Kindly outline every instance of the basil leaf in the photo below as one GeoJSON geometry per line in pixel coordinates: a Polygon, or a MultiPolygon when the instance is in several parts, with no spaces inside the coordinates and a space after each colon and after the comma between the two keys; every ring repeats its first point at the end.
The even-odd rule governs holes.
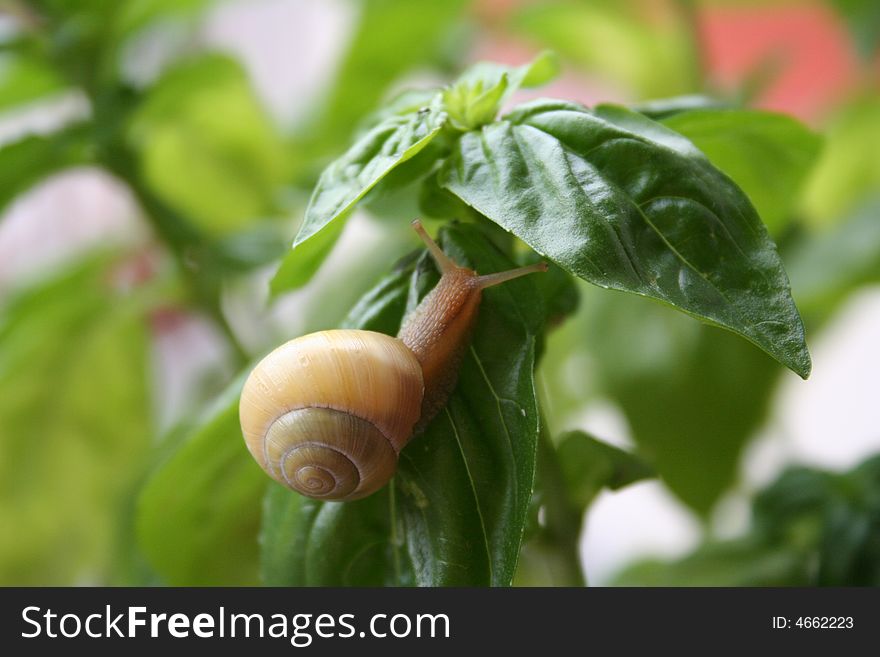
{"type": "Polygon", "coordinates": [[[601,287],[624,290],[660,300],[698,318],[740,334],[804,378],[811,368],[801,320],[790,294],[789,283],[773,243],[745,195],[685,138],[635,112],[608,106],[592,111],[570,103],[544,100],[526,104],[500,122],[463,135],[440,173],[441,184],[476,209],[570,272],[601,287]]]}
{"type": "Polygon", "coordinates": [[[638,112],[654,120],[660,121],[684,112],[705,109],[731,109],[730,105],[722,100],[699,94],[693,94],[645,101],[630,105],[630,109],[638,112]]]}
{"type": "Polygon", "coordinates": [[[50,175],[68,167],[89,163],[93,159],[88,144],[89,135],[87,126],[77,124],[57,133],[45,136],[28,136],[0,148],[0,168],[3,172],[3,183],[0,189],[0,213],[19,195],[27,191],[50,175]]]}
{"type": "Polygon", "coordinates": [[[461,130],[470,130],[493,121],[504,101],[519,88],[540,86],[553,79],[559,72],[560,66],[557,56],[548,50],[537,55],[534,60],[526,64],[515,68],[488,62],[479,62],[471,67],[452,85],[443,92],[443,100],[453,126],[461,130]]]}
{"type": "Polygon", "coordinates": [[[651,468],[638,457],[631,453],[599,440],[581,431],[570,431],[560,437],[556,450],[558,459],[570,499],[580,511],[584,511],[599,492],[606,487],[612,490],[617,490],[630,484],[656,475],[651,468]]]}
{"type": "Polygon", "coordinates": [[[776,234],[784,227],[797,200],[803,183],[820,150],[821,139],[799,122],[785,115],[757,110],[702,109],[678,113],[663,120],[664,125],[687,137],[705,154],[716,167],[732,178],[748,196],[771,233],[776,234]]]}
{"type": "Polygon", "coordinates": [[[147,92],[134,114],[126,137],[137,152],[143,178],[155,194],[189,219],[203,232],[212,237],[226,238],[251,226],[260,218],[278,211],[276,195],[284,175],[284,152],[274,126],[255,93],[242,66],[232,58],[216,54],[207,54],[181,62],[169,69],[147,92]]]}
{"type": "Polygon", "coordinates": [[[317,269],[336,240],[323,235],[327,230],[334,230],[327,235],[337,236],[341,231],[341,221],[346,212],[392,170],[418,153],[434,139],[446,122],[446,114],[435,97],[435,102],[409,114],[388,116],[364,135],[342,156],[324,170],[312,195],[302,225],[271,286],[274,292],[292,289],[306,282],[317,269]]]}

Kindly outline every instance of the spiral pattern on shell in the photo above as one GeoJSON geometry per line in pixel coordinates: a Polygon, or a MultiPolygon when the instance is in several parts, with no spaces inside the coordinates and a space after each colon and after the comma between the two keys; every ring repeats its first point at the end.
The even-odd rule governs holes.
{"type": "Polygon", "coordinates": [[[394,474],[399,452],[409,439],[420,412],[424,387],[421,368],[413,353],[397,338],[374,332],[355,330],[333,330],[310,334],[284,344],[261,361],[245,383],[240,404],[240,418],[245,439],[250,452],[267,473],[282,484],[307,496],[327,500],[351,500],[366,496],[384,486],[394,474]]]}

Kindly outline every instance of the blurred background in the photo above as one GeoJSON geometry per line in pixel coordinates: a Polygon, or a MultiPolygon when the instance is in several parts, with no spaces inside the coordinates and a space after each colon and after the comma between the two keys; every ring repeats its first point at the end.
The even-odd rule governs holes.
{"type": "MultiPolygon", "coordinates": [[[[718,138],[707,124],[674,123],[747,191],[778,244],[807,327],[815,368],[804,383],[745,342],[645,300],[582,285],[580,310],[551,336],[538,376],[551,434],[582,428],[604,441],[639,452],[654,464],[662,478],[599,494],[587,509],[580,554],[590,584],[771,584],[880,582],[880,461],[880,329],[880,4],[874,0],[568,0],[421,0],[1,0],[0,13],[0,584],[111,584],[165,581],[140,554],[132,522],[138,491],[152,468],[249,361],[290,336],[336,325],[357,297],[416,243],[403,222],[413,210],[376,199],[353,217],[329,259],[308,286],[272,299],[267,284],[296,230],[317,175],[348,143],[365,115],[401,89],[445,84],[470,63],[484,59],[519,65],[548,47],[560,55],[564,73],[548,87],[515,96],[513,103],[535,96],[633,104],[686,95],[792,115],[815,133],[813,146],[785,150],[786,123],[743,127],[740,134],[718,138]]],[[[524,559],[518,583],[552,583],[540,559],[524,559]]]]}

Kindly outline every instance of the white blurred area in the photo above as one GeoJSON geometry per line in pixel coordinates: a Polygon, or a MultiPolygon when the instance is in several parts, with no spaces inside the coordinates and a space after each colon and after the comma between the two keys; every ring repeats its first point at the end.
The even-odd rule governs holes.
{"type": "MultiPolygon", "coordinates": [[[[773,479],[786,464],[796,462],[846,469],[880,448],[880,393],[876,374],[880,369],[880,289],[871,289],[853,298],[820,335],[808,336],[815,365],[809,382],[787,375],[779,393],[773,417],[743,458],[740,490],[721,502],[712,527],[720,536],[734,535],[748,524],[746,496],[773,479]]],[[[342,54],[346,37],[354,24],[353,5],[342,0],[242,0],[220,4],[194,35],[187,28],[154,30],[132,45],[124,65],[131,75],[145,83],[160,73],[170,56],[186,43],[225,49],[241,59],[272,116],[284,127],[303,119],[317,100],[342,54]]],[[[127,190],[111,177],[97,170],[83,169],[62,173],[19,199],[0,220],[0,295],[89,247],[109,242],[132,244],[149,241],[151,234],[127,190]]],[[[673,557],[689,551],[700,539],[700,524],[659,482],[644,482],[616,492],[604,492],[588,514],[581,547],[590,584],[605,585],[622,566],[639,557],[654,556],[673,557]]],[[[224,366],[226,354],[222,339],[208,321],[196,315],[182,315],[158,332],[154,348],[158,424],[169,428],[187,408],[187,389],[224,366]]],[[[77,97],[64,97],[26,113],[0,117],[0,144],[27,132],[43,132],[88,110],[77,97]]],[[[581,427],[617,445],[630,445],[626,422],[612,405],[602,404],[586,409],[581,427]]],[[[367,221],[354,221],[334,257],[344,262],[348,251],[376,239],[367,221]]],[[[286,299],[281,318],[295,334],[297,309],[309,303],[308,290],[286,299]]],[[[229,315],[265,312],[254,303],[234,302],[229,315]]],[[[254,328],[246,320],[231,318],[244,337],[254,328]]],[[[477,48],[481,56],[491,57],[490,47],[477,48]]],[[[596,94],[596,89],[579,94],[587,100],[596,94]]]]}

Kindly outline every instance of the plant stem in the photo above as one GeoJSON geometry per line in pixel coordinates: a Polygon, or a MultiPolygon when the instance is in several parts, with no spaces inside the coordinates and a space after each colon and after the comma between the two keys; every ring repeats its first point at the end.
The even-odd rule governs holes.
{"type": "Polygon", "coordinates": [[[677,0],[677,5],[688,30],[693,59],[693,66],[692,71],[694,87],[699,91],[703,91],[706,85],[707,69],[707,64],[705,60],[705,51],[701,34],[698,9],[695,0],[677,0]]]}
{"type": "Polygon", "coordinates": [[[152,224],[158,235],[174,255],[196,303],[210,316],[230,344],[237,367],[243,365],[251,358],[222,312],[219,300],[220,296],[219,283],[223,268],[213,257],[204,237],[190,225],[187,220],[153,193],[142,180],[133,155],[128,149],[118,144],[113,144],[104,150],[99,159],[103,166],[127,183],[152,224]]]}
{"type": "MultiPolygon", "coordinates": [[[[251,358],[223,314],[220,304],[220,283],[224,269],[206,238],[189,223],[186,218],[157,197],[143,180],[135,155],[126,143],[125,132],[129,120],[141,99],[140,94],[126,85],[113,81],[95,80],[94,74],[100,67],[97,63],[85,71],[68,67],[62,51],[61,55],[56,54],[54,63],[74,87],[78,87],[88,96],[94,116],[90,122],[96,147],[96,161],[106,170],[114,174],[129,186],[160,238],[174,255],[195,301],[214,321],[229,343],[237,366],[243,365],[251,358]]],[[[50,33],[56,27],[44,22],[42,17],[26,4],[17,0],[0,1],[0,6],[9,10],[32,30],[50,33]]],[[[119,11],[118,2],[110,11],[119,11]]]]}
{"type": "Polygon", "coordinates": [[[539,435],[537,459],[537,469],[545,517],[541,539],[548,547],[552,547],[565,572],[563,578],[566,581],[553,583],[573,586],[586,586],[586,579],[581,566],[579,554],[579,539],[582,527],[582,515],[570,500],[555,449],[542,425],[539,435]]]}

